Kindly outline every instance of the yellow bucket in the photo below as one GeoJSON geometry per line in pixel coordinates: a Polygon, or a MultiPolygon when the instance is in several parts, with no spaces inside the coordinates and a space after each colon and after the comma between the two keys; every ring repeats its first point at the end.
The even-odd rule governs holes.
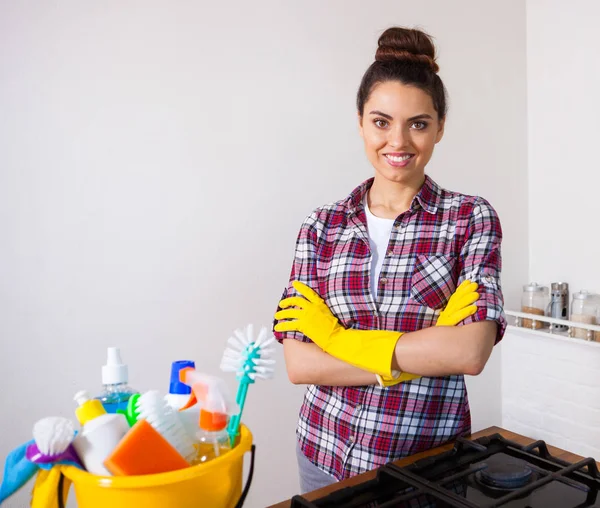
{"type": "MultiPolygon", "coordinates": [[[[94,475],[72,466],[61,467],[64,476],[73,483],[79,508],[232,508],[241,506],[249,489],[252,478],[254,458],[254,447],[252,443],[252,435],[248,428],[242,425],[240,429],[240,438],[237,445],[229,452],[209,462],[184,469],[166,473],[140,476],[102,477],[94,475]],[[243,496],[242,494],[243,472],[243,457],[247,451],[252,451],[252,461],[243,496]]],[[[58,491],[62,491],[63,482],[61,478],[58,491]]],[[[58,499],[62,500],[63,496],[59,494],[58,499]]]]}

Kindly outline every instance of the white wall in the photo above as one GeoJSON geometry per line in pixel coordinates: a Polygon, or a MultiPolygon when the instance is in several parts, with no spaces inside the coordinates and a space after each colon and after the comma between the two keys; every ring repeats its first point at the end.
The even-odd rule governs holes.
{"type": "MultiPolygon", "coordinates": [[[[420,25],[435,35],[441,50],[440,67],[452,100],[447,132],[431,164],[431,175],[448,188],[486,196],[498,210],[504,227],[504,288],[509,303],[527,276],[527,235],[525,11],[521,0],[504,1],[501,8],[476,0],[421,2],[391,0],[282,2],[263,0],[256,2],[150,2],[88,3],[4,2],[0,4],[0,186],[0,383],[0,457],[30,437],[31,424],[44,415],[73,415],[72,394],[80,389],[98,390],[106,346],[119,345],[130,366],[133,387],[167,389],[169,362],[186,357],[196,358],[199,368],[216,374],[225,341],[233,329],[249,322],[268,324],[287,279],[297,230],[304,216],[317,205],[342,197],[371,173],[357,133],[354,99],[361,75],[372,60],[378,34],[391,24],[420,25]]],[[[294,454],[294,429],[303,389],[288,384],[280,351],[277,378],[251,387],[245,418],[258,444],[257,471],[248,506],[263,506],[298,492],[294,454]]],[[[496,351],[484,377],[469,379],[475,429],[500,422],[499,355],[496,351]]],[[[29,493],[23,492],[10,506],[22,506],[29,493]]]]}
{"type": "Polygon", "coordinates": [[[597,22],[600,17],[600,3],[594,0],[575,0],[567,4],[560,0],[527,0],[527,64],[529,157],[528,164],[529,186],[529,278],[546,284],[559,280],[569,282],[571,291],[585,289],[600,292],[600,272],[597,268],[600,249],[599,205],[600,174],[597,161],[597,149],[600,130],[597,114],[600,109],[600,69],[597,62],[600,45],[598,37],[597,22]]]}
{"type": "Polygon", "coordinates": [[[586,457],[600,458],[600,387],[597,380],[600,375],[600,344],[579,339],[540,337],[519,329],[511,329],[503,339],[502,361],[503,427],[532,438],[545,440],[549,444],[586,457]]]}
{"type": "MultiPolygon", "coordinates": [[[[600,238],[598,234],[598,193],[600,174],[597,169],[595,148],[600,131],[596,116],[600,106],[600,71],[596,63],[600,45],[597,35],[597,21],[600,17],[600,4],[593,0],[576,0],[567,4],[559,0],[527,0],[527,36],[529,227],[529,280],[547,284],[559,280],[569,282],[571,293],[583,289],[600,292],[600,273],[597,267],[600,238]]],[[[540,336],[512,329],[503,340],[501,377],[502,385],[503,426],[581,455],[600,458],[600,392],[597,381],[600,362],[600,345],[576,339],[559,339],[540,336]]]]}

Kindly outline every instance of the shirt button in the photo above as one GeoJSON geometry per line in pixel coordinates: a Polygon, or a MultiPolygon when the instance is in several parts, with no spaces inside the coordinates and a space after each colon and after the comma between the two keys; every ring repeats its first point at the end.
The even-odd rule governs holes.
{"type": "Polygon", "coordinates": [[[388,279],[384,277],[385,278],[381,278],[380,281],[381,285],[385,285],[388,281],[388,279]]]}
{"type": "Polygon", "coordinates": [[[350,444],[354,443],[354,436],[349,436],[348,441],[349,445],[350,444]]]}
{"type": "Polygon", "coordinates": [[[393,254],[393,249],[392,251],[391,249],[387,251],[387,255],[390,256],[394,255],[393,254]]]}
{"type": "Polygon", "coordinates": [[[358,412],[362,411],[362,405],[357,405],[355,408],[356,411],[358,412]]]}
{"type": "Polygon", "coordinates": [[[493,277],[491,276],[485,276],[484,279],[484,281],[488,283],[492,283],[493,281],[493,277]]]}

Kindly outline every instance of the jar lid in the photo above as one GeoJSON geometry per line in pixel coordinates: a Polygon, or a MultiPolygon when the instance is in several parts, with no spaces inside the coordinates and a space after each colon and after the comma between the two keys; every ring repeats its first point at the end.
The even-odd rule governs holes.
{"type": "Polygon", "coordinates": [[[538,284],[534,282],[523,286],[523,291],[528,292],[541,292],[547,290],[547,287],[539,285],[538,284]]]}
{"type": "Polygon", "coordinates": [[[594,299],[600,296],[594,293],[591,293],[585,290],[582,290],[577,293],[573,293],[573,299],[583,300],[588,299],[594,299]]]}

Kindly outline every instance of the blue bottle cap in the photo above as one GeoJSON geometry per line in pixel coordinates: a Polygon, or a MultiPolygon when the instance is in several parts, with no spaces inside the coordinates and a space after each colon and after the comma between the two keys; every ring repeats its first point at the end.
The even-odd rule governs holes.
{"type": "Polygon", "coordinates": [[[195,368],[195,361],[184,360],[182,361],[176,361],[172,363],[170,380],[169,393],[172,394],[182,394],[189,395],[191,392],[191,388],[180,381],[179,372],[183,369],[188,367],[195,368]]]}

